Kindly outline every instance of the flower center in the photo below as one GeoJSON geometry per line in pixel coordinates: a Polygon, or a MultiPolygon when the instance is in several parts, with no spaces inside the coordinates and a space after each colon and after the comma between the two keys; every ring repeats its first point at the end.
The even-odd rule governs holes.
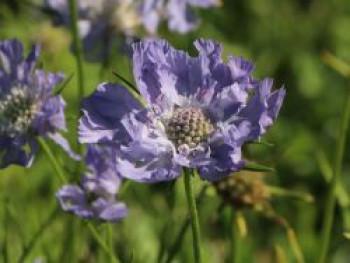
{"type": "Polygon", "coordinates": [[[29,97],[27,93],[23,88],[14,87],[9,94],[0,99],[0,135],[4,135],[12,137],[22,133],[27,132],[38,111],[38,104],[33,102],[29,97]]]}
{"type": "Polygon", "coordinates": [[[202,110],[198,108],[189,107],[187,108],[177,108],[174,112],[171,119],[168,122],[166,131],[170,139],[178,146],[185,144],[192,148],[197,146],[201,142],[205,140],[209,135],[213,129],[213,127],[209,120],[205,116],[202,110]]]}

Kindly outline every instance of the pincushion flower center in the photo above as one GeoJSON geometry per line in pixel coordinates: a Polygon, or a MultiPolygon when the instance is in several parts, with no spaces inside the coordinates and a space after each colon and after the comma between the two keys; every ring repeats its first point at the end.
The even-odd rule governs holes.
{"type": "Polygon", "coordinates": [[[212,131],[213,127],[208,118],[204,114],[200,108],[188,107],[186,108],[178,108],[174,110],[172,116],[167,124],[167,128],[166,130],[169,137],[174,143],[178,147],[182,145],[187,145],[191,148],[195,147],[200,143],[206,140],[212,131]]]}
{"type": "Polygon", "coordinates": [[[30,99],[26,91],[22,88],[15,87],[11,89],[10,93],[0,99],[0,134],[12,137],[17,135],[23,133],[27,132],[39,109],[39,105],[30,99]]]}

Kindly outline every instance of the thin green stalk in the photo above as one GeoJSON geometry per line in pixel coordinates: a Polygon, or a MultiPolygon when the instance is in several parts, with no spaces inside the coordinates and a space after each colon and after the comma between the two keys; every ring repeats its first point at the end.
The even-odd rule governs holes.
{"type": "Polygon", "coordinates": [[[87,225],[91,233],[94,237],[95,239],[98,243],[101,248],[110,256],[111,262],[118,263],[119,261],[115,256],[113,252],[110,249],[103,239],[99,234],[96,229],[92,224],[93,223],[88,222],[87,225]]]}
{"type": "MultiPolygon", "coordinates": [[[[343,110],[342,113],[341,121],[338,132],[338,139],[336,143],[336,150],[333,171],[333,175],[331,183],[329,190],[329,194],[325,206],[324,220],[322,232],[321,247],[319,257],[317,263],[325,263],[326,261],[327,252],[329,248],[331,233],[334,217],[334,211],[336,199],[336,187],[340,179],[342,168],[343,158],[345,146],[349,120],[350,114],[350,87],[347,87],[343,110]]],[[[348,79],[348,80],[350,84],[350,79],[348,79]]]]}
{"type": "Polygon", "coordinates": [[[64,175],[64,173],[53,154],[50,148],[46,142],[42,137],[38,136],[37,139],[37,140],[47,156],[48,157],[51,164],[57,175],[60,179],[62,183],[66,183],[67,181],[67,180],[64,175]]]}
{"type": "Polygon", "coordinates": [[[77,2],[79,1],[73,0],[69,0],[70,19],[71,23],[71,32],[73,40],[74,49],[75,53],[77,70],[78,74],[78,96],[79,102],[84,96],[85,91],[84,88],[84,78],[83,57],[83,52],[82,43],[79,35],[78,28],[78,17],[77,2]]]}
{"type": "Polygon", "coordinates": [[[20,263],[25,262],[25,261],[27,257],[30,253],[36,244],[37,242],[42,236],[47,228],[52,224],[54,220],[57,216],[59,211],[60,211],[59,207],[56,207],[50,214],[48,217],[42,224],[39,228],[38,230],[33,236],[29,242],[28,245],[25,246],[20,257],[18,261],[20,263]]]}
{"type": "Polygon", "coordinates": [[[230,229],[230,258],[229,262],[232,263],[236,262],[235,258],[236,254],[236,230],[235,226],[236,222],[235,212],[233,208],[231,208],[231,212],[230,229]]]}
{"type": "Polygon", "coordinates": [[[313,202],[314,200],[313,196],[307,193],[300,192],[292,190],[290,190],[274,186],[268,186],[267,188],[270,195],[274,196],[285,197],[295,198],[300,199],[306,202],[313,202]]]}
{"type": "Polygon", "coordinates": [[[189,210],[191,220],[192,230],[193,239],[194,261],[196,263],[201,263],[202,261],[201,256],[200,235],[200,231],[198,215],[195,198],[194,196],[192,184],[192,177],[194,173],[193,169],[184,168],[184,181],[186,194],[189,210]]]}
{"type": "MultiPolygon", "coordinates": [[[[180,248],[182,244],[182,240],[183,240],[188,228],[189,228],[191,222],[189,217],[187,217],[175,239],[175,240],[171,246],[170,246],[167,258],[166,257],[165,263],[171,263],[176,254],[180,248]]],[[[199,205],[201,204],[203,199],[205,195],[205,193],[209,185],[204,185],[201,190],[196,199],[196,203],[199,205]]]]}
{"type": "Polygon", "coordinates": [[[3,257],[3,262],[5,263],[9,262],[8,248],[9,246],[8,236],[9,228],[9,200],[7,196],[4,201],[4,234],[2,251],[3,257]]]}
{"type": "Polygon", "coordinates": [[[111,224],[106,224],[107,230],[107,241],[109,248],[109,250],[113,253],[108,253],[109,258],[109,262],[113,262],[114,258],[114,251],[113,234],[113,225],[111,224]]]}
{"type": "MultiPolygon", "coordinates": [[[[80,103],[84,96],[85,92],[84,74],[83,59],[83,49],[81,40],[79,35],[78,28],[78,12],[77,5],[78,1],[74,0],[69,0],[70,19],[71,23],[71,31],[76,60],[78,83],[78,108],[77,113],[79,117],[80,113],[80,103]]],[[[77,146],[77,151],[79,155],[83,156],[83,148],[82,146],[78,141],[77,146]]],[[[81,174],[83,167],[83,163],[79,162],[77,165],[77,175],[81,174]]]]}

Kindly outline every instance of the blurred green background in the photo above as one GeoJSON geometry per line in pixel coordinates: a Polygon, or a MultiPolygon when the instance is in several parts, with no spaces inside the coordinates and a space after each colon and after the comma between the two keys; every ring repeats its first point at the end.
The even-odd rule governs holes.
{"type": "MultiPolygon", "coordinates": [[[[197,11],[202,21],[200,28],[186,36],[168,32],[166,26],[162,26],[159,35],[178,48],[194,53],[193,40],[200,37],[214,39],[224,45],[224,54],[240,55],[256,62],[255,76],[259,78],[268,77],[275,78],[275,88],[286,85],[287,95],[278,120],[265,137],[273,146],[250,145],[246,150],[246,155],[252,160],[275,167],[277,172],[265,176],[270,184],[292,190],[313,194],[314,203],[288,198],[273,198],[271,202],[276,211],[288,220],[295,231],[307,262],[313,262],[319,252],[319,241],[323,210],[327,191],[326,177],[329,172],[329,163],[333,162],[337,129],[343,101],[346,84],[345,80],[322,61],[321,56],[325,51],[329,51],[339,58],[350,63],[350,5],[348,0],[253,0],[243,1],[225,0],[221,8],[197,11]]],[[[115,250],[123,262],[157,262],[163,248],[171,244],[186,218],[187,208],[183,191],[183,184],[181,179],[173,183],[150,185],[130,184],[123,198],[129,207],[130,215],[124,220],[112,227],[115,234],[115,250]]],[[[0,171],[0,240],[1,262],[17,262],[22,251],[57,204],[54,194],[60,184],[44,155],[39,153],[31,169],[13,167],[0,171]],[[6,252],[3,240],[8,240],[6,252]]],[[[42,47],[40,63],[47,71],[62,71],[68,76],[76,71],[74,58],[70,51],[70,35],[67,28],[53,28],[50,17],[37,8],[41,1],[2,0],[0,4],[0,39],[17,38],[25,43],[27,53],[33,43],[40,43],[42,47]]],[[[27,258],[27,262],[108,262],[82,220],[60,212],[40,238],[27,258]]],[[[282,227],[254,211],[244,211],[248,229],[247,238],[237,240],[237,262],[297,262],[282,227]],[[286,261],[276,256],[276,245],[284,251],[286,261]]],[[[208,191],[199,208],[205,262],[226,262],[229,254],[229,210],[219,211],[220,199],[213,191],[208,191]]],[[[350,230],[349,214],[350,164],[350,151],[346,150],[342,180],[342,206],[337,206],[330,251],[330,262],[341,263],[349,262],[350,252],[350,240],[346,240],[342,234],[344,230],[350,230]]],[[[78,104],[76,79],[75,75],[62,94],[67,102],[67,121],[71,131],[67,136],[74,146],[78,104]]],[[[117,81],[113,75],[112,69],[132,81],[131,64],[128,58],[116,53],[102,75],[103,80],[117,81]]],[[[101,64],[86,62],[86,88],[90,94],[101,80],[101,64]]],[[[192,262],[191,234],[188,230],[174,262],[192,262]]],[[[74,163],[59,149],[53,148],[69,173],[74,167],[74,163]]],[[[101,235],[105,235],[106,225],[97,225],[101,235]]],[[[202,183],[198,181],[195,189],[199,191],[202,183]]],[[[345,147],[350,150],[350,139],[345,147]]]]}

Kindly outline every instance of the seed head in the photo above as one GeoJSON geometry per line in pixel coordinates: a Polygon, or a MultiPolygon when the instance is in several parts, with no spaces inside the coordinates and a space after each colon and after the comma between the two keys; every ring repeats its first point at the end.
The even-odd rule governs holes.
{"type": "Polygon", "coordinates": [[[196,146],[201,142],[205,140],[210,134],[213,129],[213,126],[203,113],[201,109],[197,108],[189,107],[187,108],[179,108],[175,110],[170,120],[167,125],[167,133],[170,139],[178,146],[185,144],[192,148],[196,146]]]}
{"type": "Polygon", "coordinates": [[[266,202],[269,197],[267,187],[262,179],[260,174],[255,174],[244,172],[236,172],[220,181],[216,182],[214,185],[218,194],[221,196],[226,204],[230,204],[237,208],[252,208],[262,203],[266,202]]]}

